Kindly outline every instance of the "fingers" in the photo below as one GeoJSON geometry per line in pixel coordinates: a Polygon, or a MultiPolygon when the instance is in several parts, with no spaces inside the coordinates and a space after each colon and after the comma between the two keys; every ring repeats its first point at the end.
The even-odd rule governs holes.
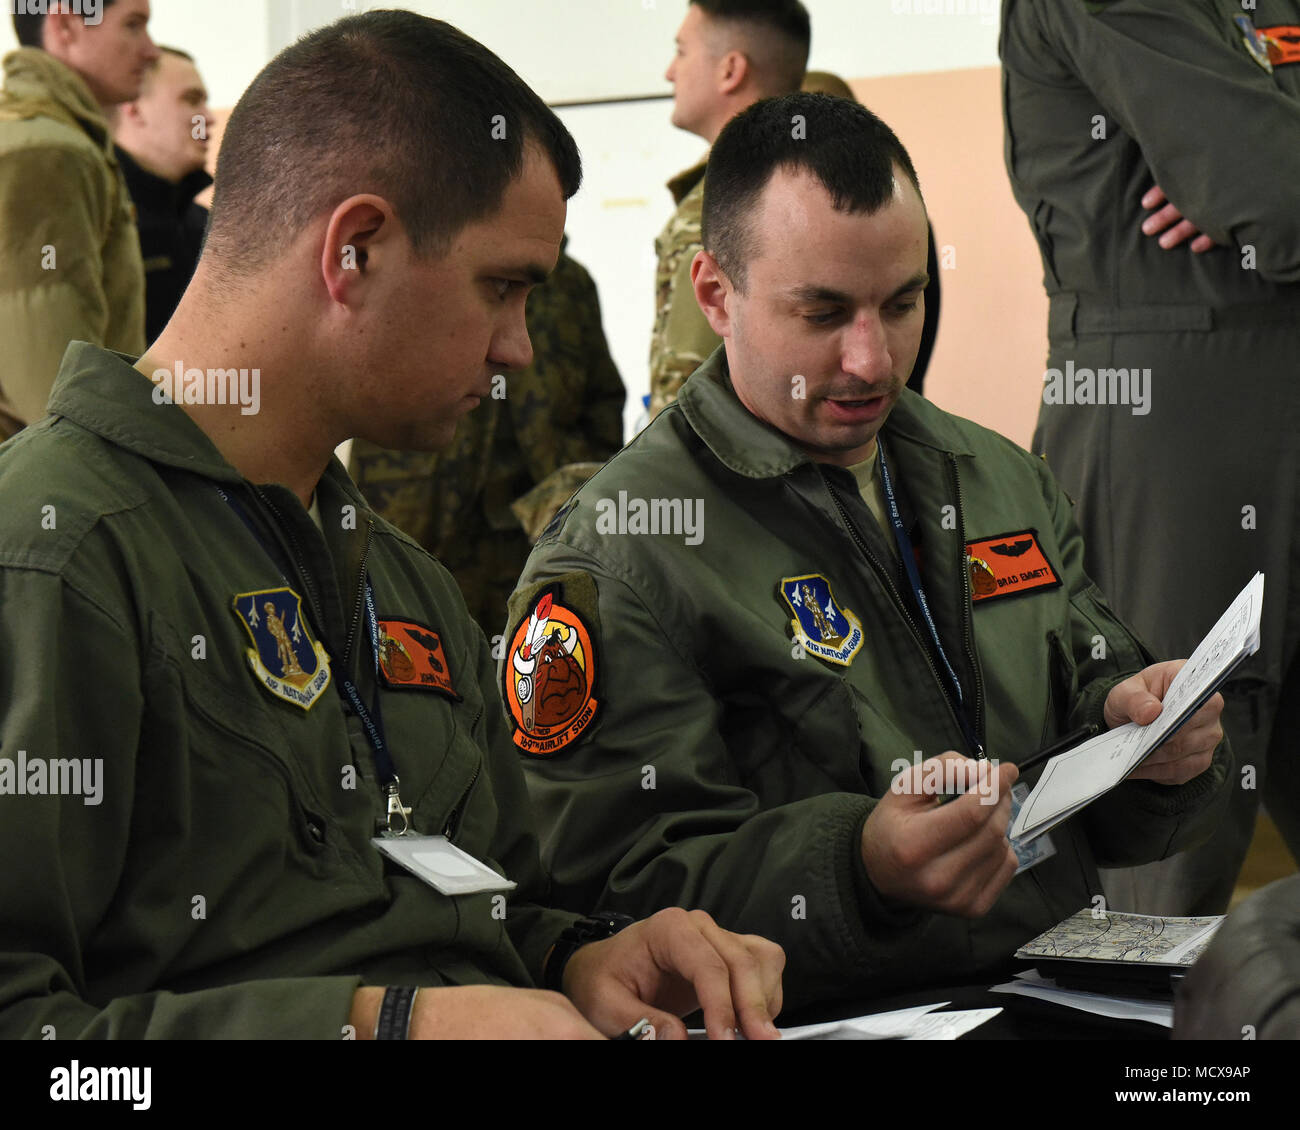
{"type": "Polygon", "coordinates": [[[1211,237],[1202,233],[1191,243],[1191,251],[1196,254],[1201,254],[1218,246],[1211,237]]]}
{"type": "Polygon", "coordinates": [[[722,929],[703,911],[679,912],[694,928],[673,930],[669,935],[669,965],[685,980],[691,984],[703,1013],[706,1030],[710,1039],[734,1038],[736,1028],[742,1027],[747,1038],[768,1039],[777,1037],[769,1002],[778,995],[772,983],[778,980],[784,964],[784,952],[770,942],[763,946],[748,945],[736,935],[722,929]]]}
{"type": "Polygon", "coordinates": [[[1183,219],[1161,235],[1158,241],[1160,247],[1167,250],[1173,248],[1188,240],[1200,235],[1199,229],[1190,221],[1183,219]]]}
{"type": "Polygon", "coordinates": [[[698,912],[703,935],[726,960],[731,976],[731,1000],[736,1012],[739,1027],[746,1039],[774,1039],[780,1037],[774,1022],[782,1006],[781,976],[785,963],[785,953],[779,945],[756,935],[738,935],[722,929],[705,912],[698,912]]]}
{"type": "Polygon", "coordinates": [[[1158,234],[1183,220],[1181,212],[1172,204],[1167,204],[1150,215],[1142,222],[1141,229],[1144,234],[1149,236],[1158,234]]]}
{"type": "Polygon", "coordinates": [[[1162,665],[1155,665],[1117,684],[1108,694],[1104,709],[1104,715],[1107,725],[1112,729],[1131,721],[1145,726],[1158,717],[1162,709],[1161,699],[1153,692],[1152,683],[1156,682],[1162,695],[1165,688],[1159,685],[1159,678],[1164,673],[1157,671],[1162,665]]]}
{"type": "Polygon", "coordinates": [[[1141,203],[1142,207],[1149,210],[1160,206],[1166,203],[1167,199],[1165,195],[1157,184],[1147,191],[1141,199],[1141,203]]]}

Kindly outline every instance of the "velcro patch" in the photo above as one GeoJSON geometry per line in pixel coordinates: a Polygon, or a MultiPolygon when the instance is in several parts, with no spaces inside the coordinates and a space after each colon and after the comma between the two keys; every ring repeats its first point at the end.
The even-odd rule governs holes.
{"type": "Polygon", "coordinates": [[[973,604],[1042,589],[1060,587],[1061,580],[1041,549],[1036,532],[1031,529],[968,542],[966,548],[973,604]]]}
{"type": "MultiPolygon", "coordinates": [[[[599,704],[594,695],[597,665],[592,632],[577,608],[565,601],[565,584],[552,583],[531,594],[511,635],[502,668],[504,698],[514,724],[513,741],[521,751],[536,757],[550,757],[577,741],[595,719],[599,704]]],[[[518,594],[510,610],[517,616],[518,594]]]]}
{"type": "Polygon", "coordinates": [[[435,630],[417,622],[403,619],[380,619],[380,674],[389,688],[440,692],[457,701],[461,700],[452,683],[449,666],[439,634],[435,630]]]}
{"type": "Polygon", "coordinates": [[[1259,37],[1262,42],[1273,67],[1300,64],[1300,25],[1278,25],[1258,28],[1259,37]]]}

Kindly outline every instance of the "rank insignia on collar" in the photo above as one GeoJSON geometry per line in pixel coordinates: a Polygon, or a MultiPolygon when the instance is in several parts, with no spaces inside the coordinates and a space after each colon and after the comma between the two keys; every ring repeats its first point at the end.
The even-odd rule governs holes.
{"type": "Polygon", "coordinates": [[[1061,580],[1042,550],[1036,531],[1029,529],[966,543],[968,571],[970,575],[972,600],[974,604],[1042,589],[1060,587],[1061,580]]]}
{"type": "Polygon", "coordinates": [[[850,610],[840,608],[836,602],[828,579],[820,573],[781,579],[779,591],[795,617],[791,624],[795,638],[807,652],[825,660],[848,667],[864,641],[864,634],[860,622],[850,610]]]}
{"type": "Polygon", "coordinates": [[[329,657],[322,643],[312,640],[301,606],[301,598],[291,589],[282,587],[237,595],[232,602],[233,609],[248,633],[254,646],[246,651],[247,661],[259,682],[274,695],[308,711],[331,681],[329,657]]]}
{"type": "Polygon", "coordinates": [[[1251,57],[1258,64],[1267,72],[1272,73],[1273,69],[1273,63],[1270,57],[1266,41],[1254,24],[1250,16],[1244,15],[1235,15],[1234,21],[1242,35],[1242,41],[1251,57]]]}
{"type": "Polygon", "coordinates": [[[596,670],[596,660],[590,632],[577,612],[561,603],[560,595],[549,589],[542,593],[511,636],[508,660],[504,667],[505,701],[516,726],[512,739],[523,752],[540,757],[550,756],[576,741],[594,719],[599,705],[593,694],[596,670]]]}
{"type": "Polygon", "coordinates": [[[396,619],[380,619],[380,674],[390,688],[441,692],[456,701],[462,701],[452,684],[448,663],[439,634],[432,629],[413,621],[396,619]]]}

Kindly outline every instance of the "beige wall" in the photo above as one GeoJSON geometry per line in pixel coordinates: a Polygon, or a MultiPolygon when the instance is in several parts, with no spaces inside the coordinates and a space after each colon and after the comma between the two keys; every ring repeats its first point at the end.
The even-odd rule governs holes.
{"type": "MultiPolygon", "coordinates": [[[[923,188],[941,254],[942,311],[939,332],[926,383],[926,394],[943,408],[982,423],[1028,448],[1036,416],[1046,355],[1046,300],[1043,292],[1041,262],[1026,220],[1012,196],[1003,162],[999,68],[989,67],[856,80],[851,83],[858,97],[893,128],[910,152],[923,188]],[[948,248],[954,265],[944,270],[941,253],[948,248]]],[[[216,110],[209,161],[213,166],[229,109],[216,110]]],[[[622,286],[649,285],[649,278],[628,279],[626,263],[619,278],[622,286]]],[[[625,374],[633,396],[640,396],[635,370],[625,374]]],[[[601,304],[616,297],[607,283],[601,304]]],[[[584,234],[577,228],[570,233],[577,241],[584,234]]]]}
{"type": "Polygon", "coordinates": [[[1047,302],[1043,291],[1041,261],[1025,217],[1012,196],[1003,160],[999,67],[970,69],[853,80],[854,93],[896,132],[911,155],[921,183],[939,247],[952,249],[953,267],[941,270],[942,302],[939,331],[926,382],[926,394],[943,408],[992,428],[1027,448],[1033,431],[1045,367],[1047,302]]]}

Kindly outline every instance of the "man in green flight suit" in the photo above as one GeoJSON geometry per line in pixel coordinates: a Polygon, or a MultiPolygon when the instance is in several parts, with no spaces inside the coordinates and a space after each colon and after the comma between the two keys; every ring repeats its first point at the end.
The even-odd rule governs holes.
{"type": "Polygon", "coordinates": [[[526,317],[535,359],[527,369],[508,378],[494,374],[492,394],[459,424],[452,444],[437,453],[389,451],[361,439],[352,444],[350,473],[374,510],[415,539],[452,573],[472,615],[490,638],[501,628],[507,605],[536,535],[585,478],[622,446],[625,391],[604,335],[596,286],[584,267],[564,253],[552,274],[529,294],[526,317]]]}
{"type": "Polygon", "coordinates": [[[1241,768],[1227,812],[1203,846],[1173,859],[1102,877],[1114,902],[1148,914],[1223,914],[1250,844],[1261,798],[1295,857],[1300,860],[1300,762],[1292,739],[1300,716],[1300,442],[1300,0],[1125,0],[1044,4],[1005,0],[1001,38],[1007,172],[1040,248],[1050,305],[1048,357],[1042,397],[1034,445],[1072,496],[1089,549],[1088,567],[1124,617],[1162,654],[1186,654],[1256,570],[1267,576],[1260,651],[1225,684],[1225,726],[1241,768]]]}
{"type": "Polygon", "coordinates": [[[409,538],[371,513],[331,451],[353,434],[395,447],[436,448],[489,389],[492,373],[529,363],[524,297],[554,264],[581,165],[573,139],[535,93],[489,51],[448,25],[399,10],[348,18],[307,35],[268,64],[239,101],[225,131],[208,240],[193,281],[164,333],[139,360],[80,342],[70,349],[52,394],[52,414],[0,449],[0,856],[24,863],[0,871],[0,1035],[166,1037],[598,1037],[648,1017],[664,1035],[685,1036],[678,1016],[702,1002],[710,1034],[775,1035],[769,1019],[780,1006],[780,950],[766,940],[729,935],[704,915],[677,910],[622,928],[611,914],[586,922],[546,906],[526,788],[506,732],[488,647],[446,572],[409,538]],[[465,129],[481,98],[508,122],[508,140],[465,129]]]}
{"type": "Polygon", "coordinates": [[[543,863],[563,904],[599,903],[639,913],[675,903],[706,909],[728,928],[765,933],[787,950],[785,997],[791,1007],[957,978],[980,979],[1006,963],[1018,945],[1094,901],[1099,863],[1146,861],[1180,849],[1204,834],[1220,809],[1231,764],[1214,699],[1126,782],[1016,855],[1006,837],[1017,762],[1079,726],[1152,721],[1178,662],[1154,664],[1083,571],[1084,548],[1067,500],[1042,462],[993,433],[943,412],[903,387],[919,346],[927,245],[926,214],[909,157],[892,132],[866,109],[838,98],[801,94],[761,102],[733,120],[714,144],[704,202],[704,249],[694,273],[695,296],[725,342],[664,413],[586,484],[538,542],[512,604],[502,671],[504,695],[540,817],[543,863]],[[947,806],[923,791],[936,774],[974,773],[977,787],[947,806]],[[807,122],[806,139],[790,137],[794,118],[807,122]]]}

